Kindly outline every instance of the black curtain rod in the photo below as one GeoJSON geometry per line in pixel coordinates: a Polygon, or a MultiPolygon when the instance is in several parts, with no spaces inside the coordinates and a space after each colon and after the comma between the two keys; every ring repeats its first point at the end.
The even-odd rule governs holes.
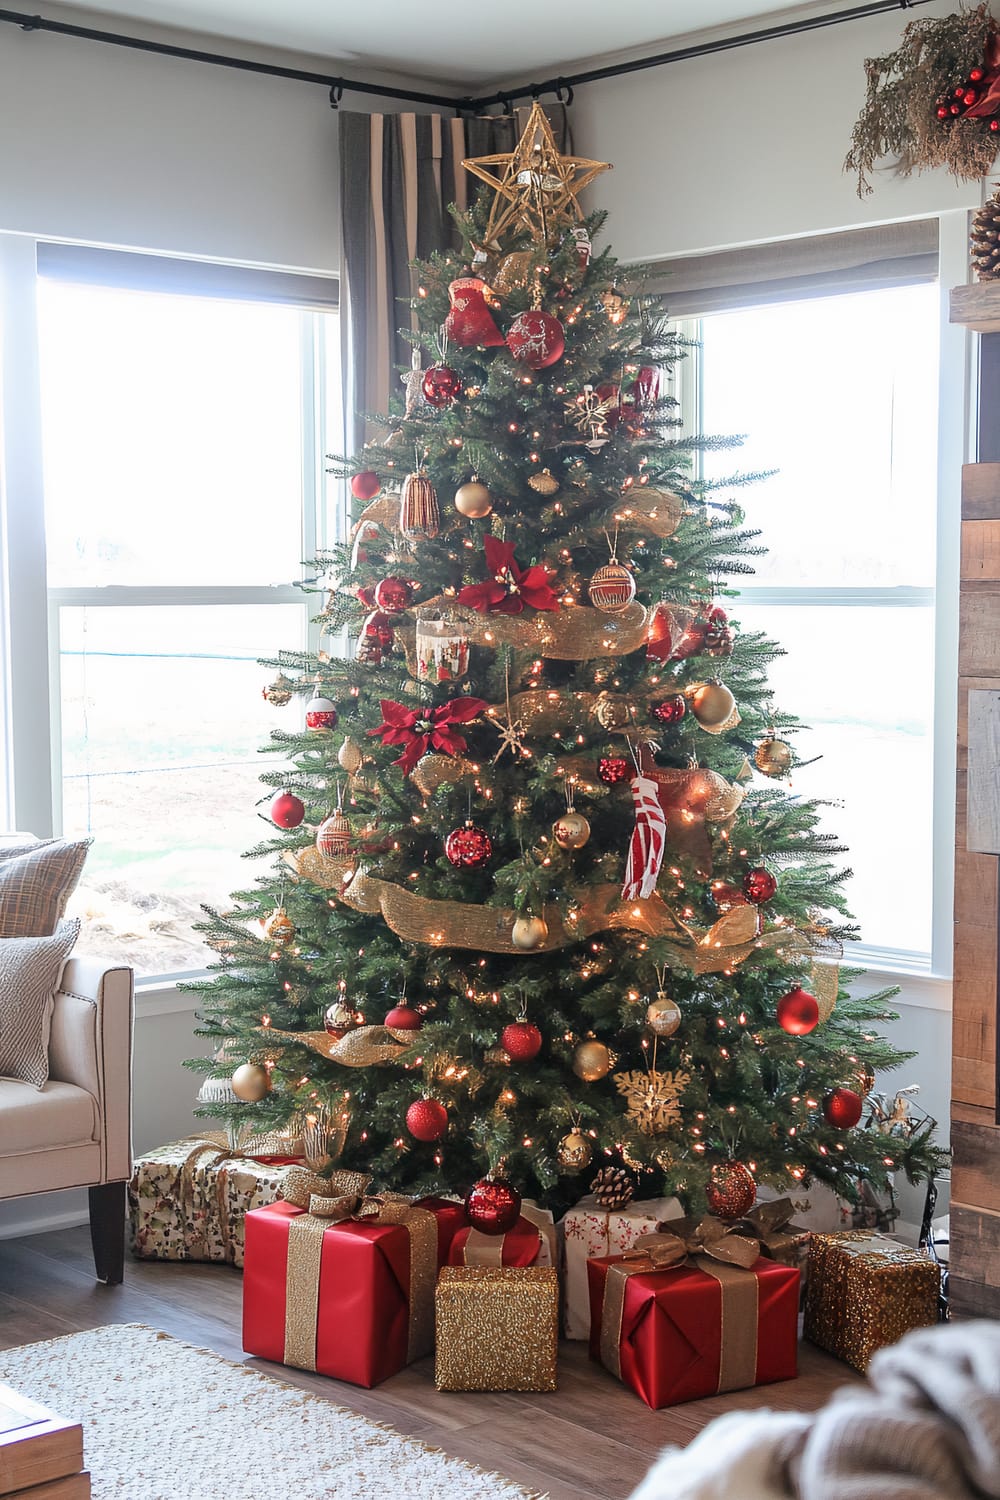
{"type": "Polygon", "coordinates": [[[514,102],[552,93],[569,103],[576,86],[727,51],[761,42],[792,36],[896,10],[910,10],[930,0],[872,0],[864,5],[702,43],[627,62],[596,68],[486,95],[454,97],[382,85],[131,36],[0,8],[0,22],[16,25],[26,32],[41,31],[262,75],[323,86],[329,90],[331,102],[335,108],[346,91],[452,109],[459,113],[474,113],[492,105],[510,106],[514,102]]]}

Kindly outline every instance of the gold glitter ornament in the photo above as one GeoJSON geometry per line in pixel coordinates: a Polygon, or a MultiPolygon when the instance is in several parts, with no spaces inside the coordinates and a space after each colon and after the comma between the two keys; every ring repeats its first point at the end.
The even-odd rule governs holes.
{"type": "Polygon", "coordinates": [[[436,492],[430,480],[423,471],[407,474],[402,490],[399,527],[404,536],[413,539],[431,539],[437,536],[440,528],[440,514],[436,492]]]}
{"type": "Polygon", "coordinates": [[[673,1035],[679,1027],[682,1018],[680,1009],[674,1000],[663,990],[657,992],[657,997],[647,1007],[646,1018],[647,1024],[657,1037],[667,1038],[673,1035]]]}
{"type": "Polygon", "coordinates": [[[605,1077],[610,1071],[612,1064],[611,1054],[605,1044],[595,1039],[585,1039],[576,1046],[572,1064],[574,1073],[585,1082],[595,1082],[605,1077]]]}
{"type": "Polygon", "coordinates": [[[578,850],[588,842],[591,830],[588,820],[574,809],[569,809],[552,824],[553,837],[560,848],[570,851],[578,850]]]}
{"type": "Polygon", "coordinates": [[[263,696],[270,705],[277,707],[284,707],[291,701],[293,694],[293,684],[283,673],[279,673],[277,678],[263,689],[263,696]]]}
{"type": "Polygon", "coordinates": [[[268,939],[273,943],[280,946],[286,946],[293,942],[296,936],[297,929],[283,906],[279,906],[273,910],[263,922],[263,930],[268,939]]]}
{"type": "Polygon", "coordinates": [[[787,774],[791,767],[793,759],[792,749],[787,743],[770,735],[758,745],[754,754],[754,762],[760,772],[770,777],[780,778],[787,774]]]}
{"type": "Polygon", "coordinates": [[[238,1067],[232,1075],[230,1082],[233,1092],[240,1101],[248,1103],[256,1103],[261,1101],[271,1089],[271,1081],[268,1069],[259,1064],[247,1062],[238,1067]]]}
{"type": "Polygon", "coordinates": [[[559,482],[552,474],[548,468],[544,468],[540,473],[531,475],[527,481],[528,485],[537,493],[545,497],[549,497],[558,493],[560,487],[559,482]]]}
{"type": "Polygon", "coordinates": [[[626,1115],[642,1134],[652,1136],[662,1134],[681,1122],[679,1098],[690,1081],[690,1074],[680,1071],[640,1070],[636,1069],[614,1075],[614,1082],[626,1101],[626,1115]]]}
{"type": "Polygon", "coordinates": [[[720,728],[733,715],[736,705],[735,697],[727,687],[716,679],[698,686],[690,695],[691,708],[695,718],[702,727],[712,729],[720,728]]]}
{"type": "Polygon", "coordinates": [[[578,1127],[574,1126],[570,1133],[562,1138],[557,1149],[557,1161],[566,1173],[581,1171],[589,1165],[592,1157],[592,1148],[590,1143],[578,1127]]]}
{"type": "Polygon", "coordinates": [[[548,936],[548,926],[543,918],[534,916],[520,916],[514,921],[511,934],[511,939],[515,947],[523,951],[533,951],[542,947],[548,936]]]}
{"type": "Polygon", "coordinates": [[[633,706],[630,699],[603,691],[598,694],[593,710],[600,726],[610,732],[627,729],[632,722],[634,714],[633,706]]]}
{"type": "Polygon", "coordinates": [[[500,263],[497,270],[491,279],[492,288],[502,296],[507,296],[512,292],[528,286],[531,279],[534,252],[527,250],[508,253],[500,263]]]}
{"type": "Polygon", "coordinates": [[[358,771],[363,761],[364,753],[360,744],[350,736],[346,736],[338,751],[338,763],[348,774],[353,775],[358,771]]]}
{"type": "Polygon", "coordinates": [[[475,478],[461,485],[456,492],[454,499],[455,506],[459,513],[470,519],[483,519],[491,513],[493,506],[493,498],[489,490],[475,478]]]}

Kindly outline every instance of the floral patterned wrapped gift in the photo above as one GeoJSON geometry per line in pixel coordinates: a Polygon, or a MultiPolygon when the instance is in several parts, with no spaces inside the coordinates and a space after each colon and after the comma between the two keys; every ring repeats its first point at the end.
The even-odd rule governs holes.
{"type": "Polygon", "coordinates": [[[165,1260],[216,1261],[242,1267],[244,1258],[244,1217],[250,1210],[272,1204],[281,1197],[284,1178],[296,1158],[271,1158],[261,1161],[233,1153],[214,1139],[197,1138],[178,1141],[158,1148],[137,1159],[129,1189],[130,1249],[137,1258],[165,1260]]]}
{"type": "Polygon", "coordinates": [[[683,1216],[683,1209],[677,1198],[662,1198],[632,1202],[613,1210],[601,1209],[593,1195],[582,1198],[562,1219],[559,1226],[563,1240],[564,1268],[564,1333],[566,1338],[584,1340],[590,1337],[590,1299],[587,1268],[587,1259],[623,1254],[632,1249],[639,1237],[656,1231],[659,1223],[683,1216]]]}

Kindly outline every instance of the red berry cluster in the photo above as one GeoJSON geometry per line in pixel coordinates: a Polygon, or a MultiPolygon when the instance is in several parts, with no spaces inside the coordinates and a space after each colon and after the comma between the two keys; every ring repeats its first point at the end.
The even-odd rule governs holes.
{"type": "MultiPolygon", "coordinates": [[[[936,117],[943,123],[947,123],[966,114],[981,98],[986,72],[985,68],[976,66],[971,69],[964,83],[956,86],[952,91],[951,95],[939,100],[935,108],[936,117]]],[[[994,133],[1000,131],[1000,117],[994,116],[987,121],[987,128],[994,133]]]]}

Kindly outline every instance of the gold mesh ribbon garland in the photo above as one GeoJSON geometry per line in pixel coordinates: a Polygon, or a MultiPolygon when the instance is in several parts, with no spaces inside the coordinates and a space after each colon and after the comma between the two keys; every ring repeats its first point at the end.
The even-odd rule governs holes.
{"type": "Polygon", "coordinates": [[[261,1027],[257,1030],[266,1037],[277,1038],[305,1046],[328,1060],[350,1067],[368,1067],[392,1061],[413,1045],[414,1032],[377,1025],[354,1027],[336,1039],[325,1031],[287,1031],[272,1027],[261,1027]]]}
{"type": "MultiPolygon", "coordinates": [[[[420,610],[447,611],[473,645],[492,647],[509,646],[547,658],[568,661],[614,658],[636,651],[646,643],[653,612],[637,602],[613,618],[585,605],[521,615],[482,614],[439,595],[421,604],[420,610]]],[[[395,635],[403,648],[411,677],[418,677],[415,642],[416,624],[399,624],[395,635]]],[[[668,611],[673,635],[679,638],[696,613],[683,605],[659,605],[660,612],[668,611]]]]}
{"type": "Polygon", "coordinates": [[[392,1196],[364,1197],[370,1179],[365,1174],[337,1172],[327,1179],[302,1170],[290,1173],[285,1185],[286,1200],[305,1210],[289,1224],[284,1362],[296,1368],[315,1370],[323,1237],[330,1226],[348,1219],[383,1225],[400,1225],[409,1237],[410,1268],[407,1357],[409,1362],[430,1352],[433,1346],[434,1286],[437,1270],[437,1223],[433,1212],[415,1207],[408,1200],[392,1196]]]}
{"type": "Polygon", "coordinates": [[[627,1282],[631,1276],[688,1265],[713,1277],[720,1284],[722,1336],[717,1392],[745,1388],[755,1384],[757,1359],[758,1284],[750,1269],[759,1257],[758,1241],[728,1229],[718,1220],[706,1215],[700,1222],[689,1218],[669,1222],[671,1228],[639,1238],[621,1261],[608,1268],[602,1311],[600,1342],[602,1363],[621,1380],[620,1353],[627,1282]]]}

